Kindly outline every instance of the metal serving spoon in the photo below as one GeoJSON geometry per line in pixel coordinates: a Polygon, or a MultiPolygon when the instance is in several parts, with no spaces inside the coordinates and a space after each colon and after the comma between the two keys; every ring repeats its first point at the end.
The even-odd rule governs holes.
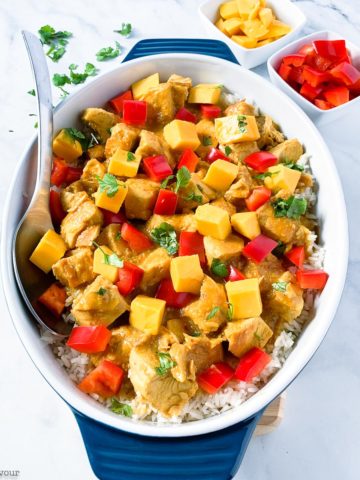
{"type": "Polygon", "coordinates": [[[42,45],[39,39],[32,33],[23,30],[23,36],[31,64],[36,86],[36,94],[38,105],[38,153],[37,172],[35,189],[29,206],[20,222],[14,237],[13,246],[13,263],[15,275],[19,289],[26,304],[37,322],[52,333],[61,337],[67,336],[73,326],[57,318],[36,300],[55,280],[51,273],[46,274],[39,269],[29,261],[29,257],[46,231],[53,228],[49,207],[50,178],[52,165],[53,110],[50,78],[42,45]]]}

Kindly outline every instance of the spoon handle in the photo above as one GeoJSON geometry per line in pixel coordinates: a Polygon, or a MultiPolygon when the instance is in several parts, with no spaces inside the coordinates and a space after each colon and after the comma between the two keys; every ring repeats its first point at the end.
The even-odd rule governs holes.
{"type": "Polygon", "coordinates": [[[30,32],[26,31],[22,31],[22,33],[29,57],[35,81],[38,107],[38,164],[35,191],[39,192],[33,200],[32,206],[48,214],[49,210],[49,198],[50,180],[52,164],[52,148],[53,126],[53,112],[51,87],[49,73],[42,45],[37,36],[30,32]]]}

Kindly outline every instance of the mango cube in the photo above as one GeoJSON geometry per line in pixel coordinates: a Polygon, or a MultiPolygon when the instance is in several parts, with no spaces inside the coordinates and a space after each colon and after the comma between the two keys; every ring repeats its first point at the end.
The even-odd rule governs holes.
{"type": "Polygon", "coordinates": [[[111,158],[108,167],[108,172],[116,176],[135,177],[137,174],[141,160],[141,156],[125,150],[119,148],[111,158]]]}
{"type": "Polygon", "coordinates": [[[231,224],[235,231],[236,231],[247,238],[252,239],[260,235],[261,231],[256,212],[242,212],[240,213],[236,213],[231,216],[231,224]]]}
{"type": "Polygon", "coordinates": [[[152,335],[156,335],[158,334],[162,323],[165,310],[166,302],[163,300],[142,295],[138,295],[131,303],[130,308],[130,316],[129,321],[130,325],[139,330],[152,335]]]}
{"type": "Polygon", "coordinates": [[[190,255],[188,256],[181,256],[172,258],[170,265],[170,274],[174,289],[177,292],[186,292],[195,294],[199,294],[204,275],[203,271],[200,264],[199,255],[190,255]]]}
{"type": "Polygon", "coordinates": [[[111,256],[114,252],[106,246],[101,246],[95,250],[94,254],[93,263],[93,272],[97,274],[101,275],[106,278],[113,283],[118,279],[118,267],[106,263],[107,255],[111,256]]]}
{"type": "Polygon", "coordinates": [[[291,31],[291,27],[288,25],[284,23],[277,20],[273,20],[271,24],[269,25],[267,33],[266,33],[262,36],[259,38],[258,36],[258,40],[265,40],[269,38],[273,38],[280,37],[285,35],[291,31]]]}
{"type": "Polygon", "coordinates": [[[131,86],[133,97],[136,100],[141,99],[151,88],[156,87],[158,86],[160,82],[159,77],[159,73],[155,73],[151,75],[132,84],[131,86]]]}
{"type": "Polygon", "coordinates": [[[62,129],[54,139],[53,142],[53,151],[55,155],[69,162],[74,160],[81,156],[83,152],[82,147],[79,141],[74,138],[68,131],[67,129],[62,129]]]}
{"type": "Polygon", "coordinates": [[[268,27],[265,26],[261,21],[257,19],[252,19],[254,20],[248,20],[244,22],[242,29],[245,34],[249,37],[256,39],[258,39],[264,37],[268,32],[268,27]]]}
{"type": "Polygon", "coordinates": [[[217,104],[219,101],[222,89],[222,86],[218,84],[198,84],[190,89],[190,91],[188,99],[188,103],[213,104],[217,104]]]}
{"type": "Polygon", "coordinates": [[[239,16],[239,13],[237,4],[236,0],[232,1],[229,1],[224,3],[220,5],[219,13],[223,19],[228,19],[234,17],[239,16]]]}
{"type": "Polygon", "coordinates": [[[224,21],[223,27],[226,32],[229,36],[236,34],[241,31],[242,27],[242,21],[238,18],[231,18],[229,19],[224,21]]]}
{"type": "Polygon", "coordinates": [[[222,144],[237,143],[241,142],[258,140],[260,136],[255,116],[243,115],[231,115],[215,119],[215,133],[219,143],[222,144]]]}
{"type": "Polygon", "coordinates": [[[265,178],[264,181],[266,187],[274,191],[286,190],[288,192],[292,194],[295,190],[301,176],[301,172],[296,170],[291,169],[287,167],[282,164],[279,164],[272,167],[268,168],[268,172],[272,173],[272,175],[265,178]]]}
{"type": "Polygon", "coordinates": [[[231,282],[227,282],[225,286],[229,303],[233,304],[233,318],[238,319],[254,317],[260,316],[262,312],[262,302],[261,298],[258,278],[252,278],[231,282]]]}
{"type": "Polygon", "coordinates": [[[269,27],[272,22],[274,19],[274,17],[271,8],[261,8],[259,12],[259,18],[261,22],[266,26],[264,27],[269,27]]]}
{"type": "Polygon", "coordinates": [[[30,257],[30,261],[39,268],[46,273],[48,273],[56,262],[62,258],[66,251],[67,247],[62,237],[53,230],[48,230],[41,239],[37,246],[30,257]]]}
{"type": "Polygon", "coordinates": [[[246,16],[250,15],[250,14],[256,6],[257,2],[257,0],[237,0],[237,9],[239,14],[242,15],[246,16]]]}
{"type": "Polygon", "coordinates": [[[176,119],[166,125],[163,130],[164,138],[171,148],[175,150],[189,148],[195,150],[199,147],[200,141],[196,130],[196,126],[194,123],[176,119]]]}
{"type": "Polygon", "coordinates": [[[221,18],[220,17],[217,21],[216,23],[215,21],[215,26],[222,32],[227,35],[227,33],[224,28],[224,20],[221,18]]]}
{"type": "Polygon", "coordinates": [[[117,192],[113,195],[109,197],[108,190],[101,191],[100,186],[97,191],[94,195],[95,199],[95,204],[96,206],[110,211],[114,213],[118,213],[124,201],[128,191],[128,187],[126,183],[117,180],[118,188],[117,192]]]}
{"type": "Polygon", "coordinates": [[[244,35],[234,35],[230,38],[241,46],[245,48],[255,48],[258,44],[257,40],[253,38],[248,37],[244,35]]]}
{"type": "Polygon", "coordinates": [[[198,232],[205,236],[210,236],[220,240],[225,240],[231,232],[231,226],[228,212],[223,209],[209,204],[199,206],[196,210],[195,217],[198,232]]]}
{"type": "Polygon", "coordinates": [[[237,175],[239,170],[238,166],[228,161],[223,160],[219,159],[212,163],[209,168],[203,180],[207,185],[217,191],[224,191],[228,189],[235,179],[237,175]]]}

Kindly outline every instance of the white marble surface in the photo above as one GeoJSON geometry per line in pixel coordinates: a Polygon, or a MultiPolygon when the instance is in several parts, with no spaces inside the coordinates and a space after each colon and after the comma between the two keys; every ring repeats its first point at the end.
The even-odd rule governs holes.
{"type": "MultiPolygon", "coordinates": [[[[360,416],[359,412],[360,394],[359,359],[360,319],[359,305],[360,291],[359,190],[360,166],[359,113],[356,118],[346,118],[321,130],[336,160],[344,188],[350,221],[351,255],[348,278],[343,298],[335,320],[325,340],[311,363],[288,390],[285,419],[277,431],[265,437],[253,439],[237,478],[244,480],[318,480],[356,480],[360,478],[360,416]]],[[[29,67],[20,35],[22,27],[34,31],[47,22],[57,28],[73,31],[76,36],[70,43],[66,56],[58,65],[50,64],[51,72],[64,71],[68,64],[93,61],[95,51],[119,38],[111,31],[125,21],[130,21],[136,28],[131,40],[119,40],[128,50],[132,43],[143,37],[166,36],[203,36],[197,16],[198,0],[105,0],[101,2],[40,0],[3,0],[0,4],[0,53],[2,72],[0,79],[1,111],[0,124],[1,151],[0,210],[3,204],[7,188],[24,145],[33,134],[34,117],[27,116],[35,111],[35,100],[26,93],[33,85],[29,67]]],[[[79,431],[70,411],[44,381],[28,357],[15,333],[4,302],[1,296],[0,347],[0,469],[16,469],[21,471],[20,478],[34,480],[93,479],[79,431]]],[[[305,33],[321,29],[330,29],[339,32],[360,46],[360,0],[307,0],[296,2],[308,17],[305,33]]],[[[113,68],[117,60],[101,65],[102,70],[113,68]]],[[[266,76],[264,67],[258,67],[257,71],[266,76]]]]}

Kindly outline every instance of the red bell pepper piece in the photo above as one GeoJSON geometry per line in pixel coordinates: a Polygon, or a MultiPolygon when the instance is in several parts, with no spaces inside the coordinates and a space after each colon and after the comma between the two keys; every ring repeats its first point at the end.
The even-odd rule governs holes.
{"type": "Polygon", "coordinates": [[[148,177],[155,181],[160,181],[164,179],[170,175],[172,175],[173,171],[168,163],[167,158],[163,155],[153,156],[144,158],[142,162],[144,170],[148,177]]]}
{"type": "Polygon", "coordinates": [[[165,215],[174,215],[175,213],[178,200],[178,196],[175,192],[168,190],[164,189],[160,189],[156,202],[154,209],[154,214],[165,215]]]}
{"type": "Polygon", "coordinates": [[[210,163],[212,163],[217,160],[220,159],[228,161],[231,161],[225,154],[218,149],[214,147],[212,147],[209,151],[205,158],[206,161],[210,163]]]}
{"type": "Polygon", "coordinates": [[[255,187],[252,191],[250,195],[245,201],[248,210],[253,211],[257,210],[258,208],[267,202],[270,198],[272,193],[271,190],[263,186],[259,187],[255,187]]]}
{"type": "Polygon", "coordinates": [[[53,283],[37,300],[48,309],[51,313],[59,318],[65,307],[65,303],[67,295],[64,287],[59,286],[57,283],[53,283]]]}
{"type": "Polygon", "coordinates": [[[110,340],[111,336],[111,331],[101,324],[97,326],[78,326],[73,328],[70,335],[66,345],[73,349],[83,353],[91,354],[94,353],[103,352],[106,348],[110,340]]]}
{"type": "Polygon", "coordinates": [[[305,250],[304,246],[296,246],[298,247],[294,247],[288,252],[285,255],[293,264],[300,268],[302,268],[304,262],[305,256],[305,250]]]}
{"type": "Polygon", "coordinates": [[[146,250],[152,247],[154,245],[149,238],[143,233],[128,223],[123,223],[121,230],[121,238],[127,242],[132,250],[138,253],[146,250]]]}
{"type": "Polygon", "coordinates": [[[183,107],[179,109],[175,116],[176,119],[190,122],[195,123],[197,122],[197,119],[195,114],[194,114],[184,107],[183,107]]]}
{"type": "Polygon", "coordinates": [[[306,57],[306,55],[304,54],[297,53],[295,54],[291,54],[283,57],[282,61],[286,66],[290,66],[299,67],[303,65],[305,61],[306,57]]]}
{"type": "Polygon", "coordinates": [[[240,360],[234,374],[235,378],[241,381],[247,382],[251,382],[253,378],[259,375],[262,371],[270,362],[272,358],[264,351],[259,348],[254,347],[245,354],[240,360]]]}
{"type": "Polygon", "coordinates": [[[319,86],[321,84],[331,79],[331,77],[328,72],[321,72],[309,66],[305,65],[303,68],[303,77],[304,81],[308,83],[310,85],[315,88],[319,86]]]}
{"type": "Polygon", "coordinates": [[[292,69],[290,66],[286,65],[283,63],[281,63],[279,69],[278,68],[278,73],[282,79],[286,81],[287,82],[289,78],[292,71],[292,69]]]}
{"type": "Polygon", "coordinates": [[[118,276],[119,280],[116,284],[120,293],[125,296],[130,294],[134,289],[138,287],[141,282],[142,278],[143,278],[144,270],[137,266],[129,262],[124,262],[123,267],[118,269],[118,276]]]}
{"type": "Polygon", "coordinates": [[[315,40],[313,43],[316,53],[321,56],[326,58],[333,59],[341,59],[347,55],[345,40],[338,39],[340,40],[315,40]]]}
{"type": "Polygon", "coordinates": [[[58,191],[54,190],[50,190],[49,204],[50,212],[53,223],[57,226],[59,226],[66,215],[66,212],[63,210],[60,198],[60,194],[58,191]]]}
{"type": "Polygon", "coordinates": [[[322,91],[322,87],[314,87],[309,84],[310,83],[304,82],[301,87],[300,92],[301,95],[307,99],[311,101],[312,101],[317,97],[319,96],[322,91]]]}
{"type": "Polygon", "coordinates": [[[320,99],[315,99],[314,102],[317,107],[323,110],[328,110],[334,107],[332,105],[328,102],[324,100],[320,99]]]}
{"type": "Polygon", "coordinates": [[[116,395],[119,391],[124,377],[124,372],[121,367],[108,360],[102,360],[102,362],[93,370],[78,384],[78,388],[85,393],[94,393],[106,398],[116,395]]]}
{"type": "Polygon", "coordinates": [[[210,367],[200,373],[197,377],[197,381],[199,385],[206,393],[210,394],[214,394],[221,388],[229,381],[233,378],[234,372],[232,368],[227,364],[223,362],[219,362],[210,366],[210,367]]]}
{"type": "Polygon", "coordinates": [[[294,82],[298,84],[303,84],[304,80],[303,71],[303,67],[293,67],[289,76],[289,81],[294,82]]]}
{"type": "Polygon", "coordinates": [[[114,213],[104,209],[100,208],[101,211],[103,215],[103,219],[104,225],[105,226],[112,224],[122,224],[126,222],[127,220],[125,214],[120,211],[118,213],[114,213]]]}
{"type": "Polygon", "coordinates": [[[360,80],[358,81],[353,85],[349,87],[352,93],[356,95],[359,95],[360,93],[360,80]]]}
{"type": "Polygon", "coordinates": [[[305,44],[299,49],[297,53],[302,55],[306,55],[306,56],[310,55],[315,52],[314,46],[311,44],[305,44]]]}
{"type": "Polygon", "coordinates": [[[208,119],[212,119],[217,118],[221,115],[222,111],[222,110],[219,106],[207,104],[202,104],[200,108],[201,108],[201,113],[203,118],[208,119]]]}
{"type": "Polygon", "coordinates": [[[229,281],[233,281],[244,280],[246,277],[235,267],[231,265],[230,264],[228,268],[229,270],[229,275],[224,279],[228,282],[229,281]]]}
{"type": "Polygon", "coordinates": [[[181,231],[179,239],[179,246],[178,255],[181,256],[198,255],[201,265],[206,265],[206,260],[203,236],[197,232],[193,232],[181,231]]]}
{"type": "Polygon", "coordinates": [[[267,255],[278,246],[278,242],[262,234],[260,234],[255,238],[247,243],[243,250],[243,254],[257,263],[259,263],[264,260],[267,255]]]}
{"type": "Polygon", "coordinates": [[[256,152],[249,155],[243,160],[248,166],[257,171],[262,173],[266,171],[268,168],[277,164],[277,157],[271,153],[264,151],[259,151],[261,152],[256,152]]]}
{"type": "Polygon", "coordinates": [[[123,102],[126,100],[133,100],[132,90],[129,90],[125,92],[116,97],[112,98],[114,99],[109,100],[109,103],[116,113],[121,114],[123,113],[123,102]]]}
{"type": "Polygon", "coordinates": [[[314,54],[308,57],[307,58],[307,63],[308,65],[313,67],[322,72],[326,72],[334,63],[333,60],[323,57],[315,53],[314,54]]]}
{"type": "Polygon", "coordinates": [[[56,186],[59,187],[64,183],[65,183],[69,167],[65,162],[64,160],[55,157],[53,161],[51,176],[51,184],[56,186]]]}
{"type": "Polygon", "coordinates": [[[330,70],[330,74],[335,78],[343,83],[347,86],[352,86],[360,80],[360,71],[350,64],[346,62],[342,62],[330,70]]]}
{"type": "Polygon", "coordinates": [[[126,124],[133,125],[143,125],[146,123],[147,115],[147,104],[145,101],[131,100],[123,100],[123,119],[126,124]]]}
{"type": "Polygon", "coordinates": [[[188,148],[183,151],[183,152],[180,157],[179,162],[177,168],[180,169],[180,168],[185,166],[189,171],[190,172],[195,172],[196,167],[199,161],[199,157],[189,148],[188,148]]]}
{"type": "Polygon", "coordinates": [[[180,293],[175,291],[172,282],[171,278],[166,278],[161,281],[155,296],[157,298],[165,301],[168,307],[180,309],[188,305],[192,301],[197,297],[190,293],[183,293],[185,292],[180,293]]]}
{"type": "Polygon", "coordinates": [[[325,271],[317,269],[319,270],[297,270],[296,275],[299,286],[304,289],[323,289],[325,286],[329,276],[325,271]]]}
{"type": "Polygon", "coordinates": [[[350,98],[349,91],[348,87],[342,86],[338,86],[340,87],[333,87],[326,90],[322,93],[327,101],[334,106],[338,106],[348,102],[350,98]]]}
{"type": "Polygon", "coordinates": [[[80,167],[68,167],[68,169],[65,182],[66,184],[70,184],[74,182],[79,180],[81,178],[83,171],[84,170],[80,167]]]}

